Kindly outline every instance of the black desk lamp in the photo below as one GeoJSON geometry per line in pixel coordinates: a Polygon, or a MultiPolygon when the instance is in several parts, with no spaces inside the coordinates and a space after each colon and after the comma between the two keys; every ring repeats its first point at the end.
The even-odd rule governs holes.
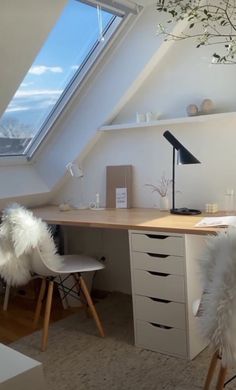
{"type": "Polygon", "coordinates": [[[177,164],[181,165],[182,164],[193,164],[200,163],[200,161],[193,156],[171,133],[167,130],[168,131],[165,131],[163,135],[170,143],[173,147],[173,151],[172,172],[172,208],[169,212],[173,214],[188,215],[194,215],[199,214],[202,212],[201,211],[193,209],[183,208],[175,208],[175,150],[177,150],[177,164]]]}

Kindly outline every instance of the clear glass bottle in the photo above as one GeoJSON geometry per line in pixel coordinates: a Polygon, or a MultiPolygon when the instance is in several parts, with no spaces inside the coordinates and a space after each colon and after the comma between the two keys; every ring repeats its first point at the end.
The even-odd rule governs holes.
{"type": "Polygon", "coordinates": [[[100,197],[99,193],[96,193],[95,199],[97,200],[95,200],[96,208],[100,208],[100,197]]]}

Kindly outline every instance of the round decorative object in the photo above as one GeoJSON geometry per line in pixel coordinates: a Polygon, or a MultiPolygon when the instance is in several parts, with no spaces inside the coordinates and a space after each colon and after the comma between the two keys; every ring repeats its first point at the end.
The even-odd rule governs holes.
{"type": "Polygon", "coordinates": [[[200,107],[201,113],[205,114],[209,114],[212,113],[214,106],[213,101],[210,99],[204,99],[202,102],[200,107]]]}
{"type": "Polygon", "coordinates": [[[198,109],[197,105],[193,104],[189,104],[191,105],[188,105],[186,109],[188,116],[194,116],[198,115],[198,109]]]}

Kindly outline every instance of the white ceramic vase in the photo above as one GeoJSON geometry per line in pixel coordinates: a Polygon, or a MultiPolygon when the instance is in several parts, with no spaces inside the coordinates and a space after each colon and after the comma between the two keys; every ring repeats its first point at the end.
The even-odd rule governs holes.
{"type": "Polygon", "coordinates": [[[167,196],[163,196],[165,197],[160,197],[160,201],[159,203],[160,207],[160,211],[165,211],[169,210],[169,200],[167,196]]]}

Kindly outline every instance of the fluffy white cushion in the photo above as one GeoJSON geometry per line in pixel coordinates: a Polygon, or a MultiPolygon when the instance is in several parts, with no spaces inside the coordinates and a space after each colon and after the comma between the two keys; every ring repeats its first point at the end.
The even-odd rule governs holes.
{"type": "Polygon", "coordinates": [[[31,211],[17,204],[14,204],[3,211],[2,222],[0,229],[0,276],[10,285],[21,285],[27,283],[31,278],[31,273],[34,272],[32,259],[35,248],[39,248],[43,258],[48,268],[53,269],[57,261],[60,265],[62,261],[60,256],[56,254],[56,248],[49,229],[46,224],[40,219],[35,217],[31,211]]]}
{"type": "Polygon", "coordinates": [[[222,364],[229,366],[236,363],[236,358],[236,269],[236,227],[230,227],[227,231],[223,231],[215,236],[210,237],[207,241],[207,251],[206,256],[207,260],[204,259],[201,264],[203,271],[204,292],[201,303],[202,307],[202,314],[200,318],[200,323],[203,335],[209,340],[215,351],[219,351],[222,356],[222,364]]]}

